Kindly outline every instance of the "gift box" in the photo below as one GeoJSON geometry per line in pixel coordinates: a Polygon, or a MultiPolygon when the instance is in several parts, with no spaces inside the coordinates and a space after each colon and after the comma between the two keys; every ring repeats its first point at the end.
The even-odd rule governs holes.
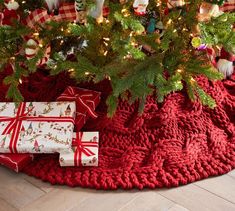
{"type": "Polygon", "coordinates": [[[33,160],[34,156],[29,154],[0,154],[0,165],[6,166],[6,167],[11,169],[17,172],[21,171],[25,166],[33,160]]]}
{"type": "Polygon", "coordinates": [[[75,125],[76,131],[80,131],[80,130],[84,125],[89,117],[96,118],[97,118],[97,113],[96,115],[95,110],[100,101],[100,97],[101,93],[99,92],[94,91],[76,87],[71,87],[71,86],[66,89],[62,95],[57,98],[58,101],[75,101],[76,103],[76,116],[75,125]]]}
{"type": "Polygon", "coordinates": [[[75,102],[32,102],[12,103],[6,102],[8,103],[0,103],[0,153],[50,153],[59,152],[62,150],[70,149],[72,144],[76,107],[75,102]]]}
{"type": "Polygon", "coordinates": [[[61,152],[60,155],[60,165],[63,166],[98,166],[98,155],[99,133],[97,132],[76,132],[78,133],[74,133],[74,138],[72,146],[73,146],[70,152],[66,151],[67,152],[61,152]]]}

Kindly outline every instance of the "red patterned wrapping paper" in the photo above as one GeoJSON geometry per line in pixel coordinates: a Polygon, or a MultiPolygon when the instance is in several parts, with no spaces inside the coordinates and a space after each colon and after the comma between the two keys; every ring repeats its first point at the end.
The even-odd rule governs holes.
{"type": "Polygon", "coordinates": [[[33,160],[34,156],[31,154],[0,154],[0,164],[7,167],[8,168],[14,170],[15,172],[19,172],[29,163],[33,160]]]}
{"type": "Polygon", "coordinates": [[[69,86],[57,99],[57,101],[75,101],[76,103],[76,110],[75,129],[76,131],[80,131],[80,130],[84,125],[89,117],[96,118],[97,118],[97,113],[96,115],[95,110],[100,101],[100,97],[101,93],[96,91],[81,88],[69,86]]]}
{"type": "Polygon", "coordinates": [[[70,152],[61,152],[59,161],[61,166],[98,166],[98,159],[99,133],[97,132],[78,132],[74,134],[73,146],[70,152]]]}

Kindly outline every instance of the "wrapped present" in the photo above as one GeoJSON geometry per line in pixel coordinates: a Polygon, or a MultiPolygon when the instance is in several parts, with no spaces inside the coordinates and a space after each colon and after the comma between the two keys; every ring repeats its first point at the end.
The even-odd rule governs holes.
{"type": "Polygon", "coordinates": [[[25,166],[33,160],[34,156],[30,154],[0,154],[0,164],[17,172],[21,171],[25,166]]]}
{"type": "Polygon", "coordinates": [[[97,132],[76,132],[78,133],[74,133],[74,138],[72,146],[73,146],[70,152],[61,152],[60,155],[60,165],[63,166],[98,166],[98,153],[99,133],[97,132]]]}
{"type": "Polygon", "coordinates": [[[99,103],[100,101],[100,97],[101,93],[99,92],[94,91],[81,88],[73,87],[72,88],[71,86],[66,89],[62,95],[57,98],[58,101],[76,101],[76,119],[75,121],[76,131],[80,131],[80,130],[84,125],[89,117],[96,118],[97,118],[97,114],[95,113],[95,109],[99,103]]]}
{"type": "Polygon", "coordinates": [[[8,103],[0,103],[0,153],[50,153],[59,152],[62,150],[70,149],[72,144],[74,124],[76,108],[75,102],[32,102],[12,103],[6,102],[8,103]]]}

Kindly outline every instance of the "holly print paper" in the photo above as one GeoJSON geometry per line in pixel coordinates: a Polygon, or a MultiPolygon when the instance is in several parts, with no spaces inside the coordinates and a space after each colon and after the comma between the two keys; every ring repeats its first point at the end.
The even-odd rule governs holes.
{"type": "Polygon", "coordinates": [[[68,150],[71,146],[73,136],[74,120],[76,109],[75,102],[26,102],[22,103],[0,103],[0,153],[50,153],[59,152],[62,150],[68,150]]]}

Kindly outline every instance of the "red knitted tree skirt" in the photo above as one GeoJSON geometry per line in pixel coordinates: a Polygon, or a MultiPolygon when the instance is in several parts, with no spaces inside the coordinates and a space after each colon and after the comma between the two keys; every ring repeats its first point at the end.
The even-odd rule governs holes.
{"type": "MultiPolygon", "coordinates": [[[[211,82],[203,78],[199,78],[200,85],[216,99],[218,105],[214,110],[201,106],[200,103],[192,103],[183,92],[171,94],[166,98],[164,103],[158,105],[152,97],[147,100],[146,106],[142,116],[138,116],[138,105],[129,106],[126,102],[120,102],[118,110],[113,119],[107,119],[106,112],[105,99],[110,88],[108,82],[102,82],[101,84],[89,86],[82,86],[103,92],[103,100],[98,108],[99,119],[91,120],[86,124],[84,131],[100,131],[99,167],[74,167],[60,168],[57,155],[42,155],[37,157],[35,161],[27,166],[23,171],[27,174],[55,184],[86,187],[100,189],[114,189],[121,188],[126,189],[137,188],[141,189],[144,188],[171,187],[185,184],[211,176],[223,174],[235,168],[235,84],[234,80],[211,82]]],[[[64,74],[54,77],[49,77],[44,73],[35,73],[21,88],[26,100],[49,101],[55,100],[58,95],[69,85],[75,84],[64,74]]],[[[0,96],[4,96],[7,87],[0,88],[0,96]]]]}

